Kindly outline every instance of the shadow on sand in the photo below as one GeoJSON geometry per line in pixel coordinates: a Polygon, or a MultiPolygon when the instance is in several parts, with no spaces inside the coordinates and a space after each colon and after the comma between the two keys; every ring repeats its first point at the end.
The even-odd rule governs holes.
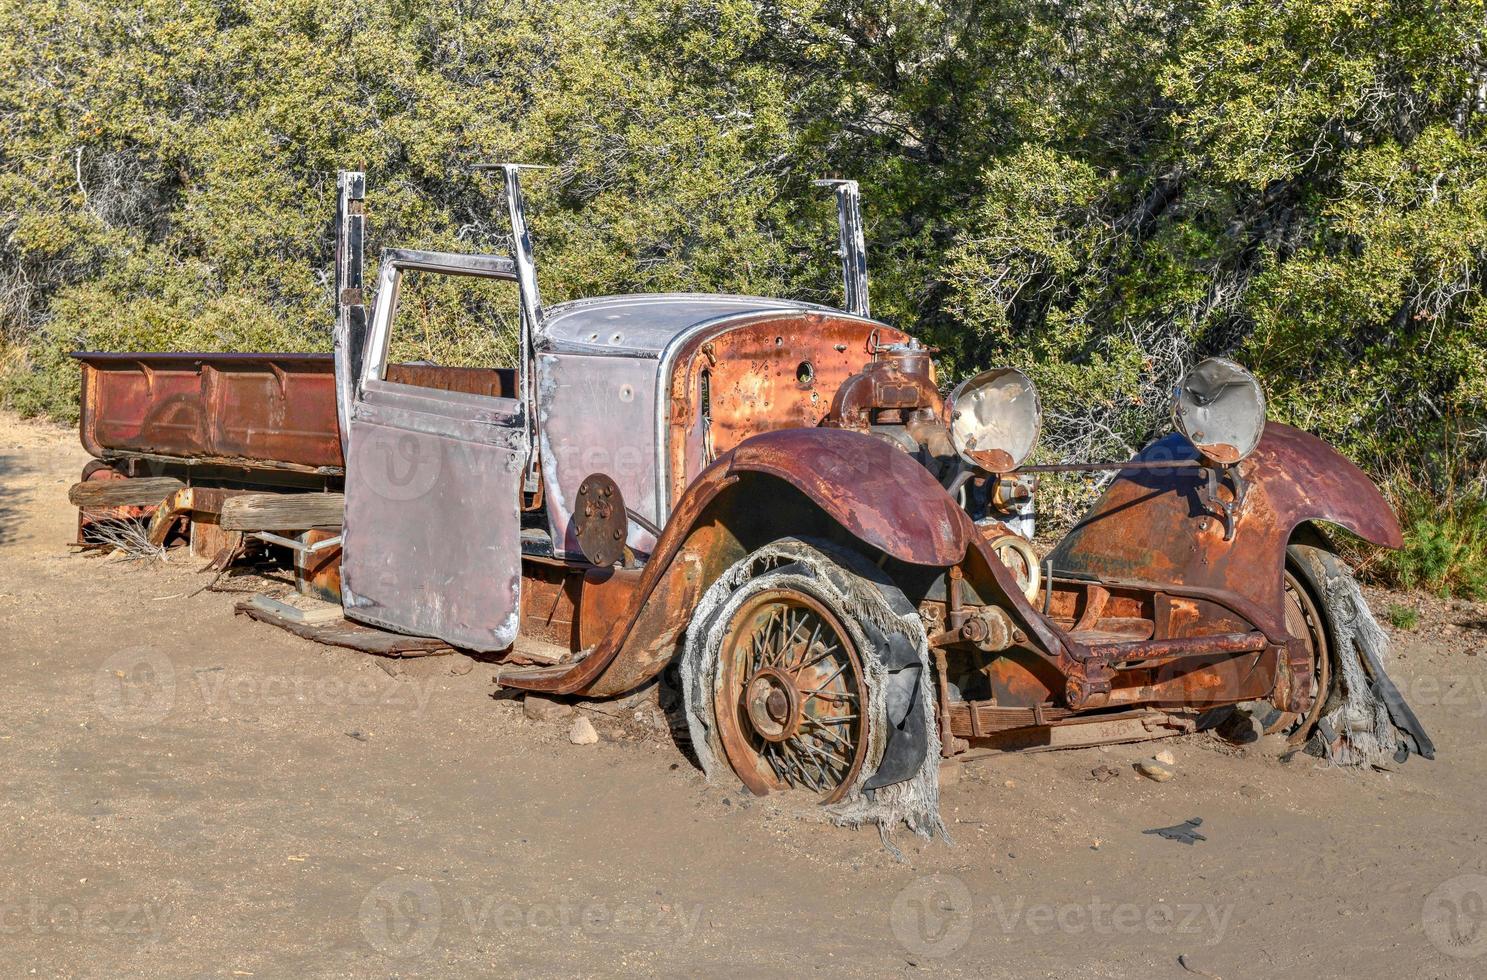
{"type": "Polygon", "coordinates": [[[13,452],[0,455],[0,546],[15,539],[17,530],[23,518],[21,503],[22,493],[20,477],[34,471],[34,467],[21,455],[13,452]]]}

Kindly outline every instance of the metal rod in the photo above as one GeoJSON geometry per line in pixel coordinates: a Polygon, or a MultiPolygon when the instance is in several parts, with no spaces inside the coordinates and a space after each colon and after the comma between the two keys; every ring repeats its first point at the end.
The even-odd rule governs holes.
{"type": "Polygon", "coordinates": [[[1206,464],[1198,460],[1172,460],[1170,461],[1139,461],[1051,464],[1024,466],[1013,472],[1021,473],[1094,472],[1105,471],[1203,468],[1206,464]]]}
{"type": "Polygon", "coordinates": [[[632,509],[626,507],[626,514],[628,519],[635,524],[651,534],[659,540],[662,533],[661,529],[653,522],[649,520],[632,509]]]}
{"type": "Polygon", "coordinates": [[[308,545],[302,542],[266,531],[249,532],[249,536],[306,554],[315,554],[334,547],[340,547],[343,537],[339,535],[308,545]]]}
{"type": "Polygon", "coordinates": [[[1141,666],[1151,666],[1157,662],[1180,657],[1257,652],[1264,650],[1268,642],[1263,632],[1254,631],[1246,633],[1231,633],[1124,643],[1105,643],[1088,646],[1089,659],[1137,663],[1141,666]]]}
{"type": "Polygon", "coordinates": [[[946,488],[947,494],[953,498],[975,475],[975,471],[970,469],[966,469],[957,474],[946,488]]]}
{"type": "Polygon", "coordinates": [[[336,319],[333,338],[334,370],[343,458],[349,458],[349,423],[351,407],[361,372],[368,327],[363,278],[365,230],[365,173],[358,171],[341,171],[338,176],[336,225],[335,284],[336,319]]]}
{"type": "Polygon", "coordinates": [[[943,648],[936,648],[934,652],[937,681],[937,697],[939,710],[938,726],[941,745],[941,758],[949,758],[954,752],[954,738],[951,727],[947,656],[943,648]]]}
{"type": "Polygon", "coordinates": [[[958,630],[964,623],[967,617],[963,604],[963,597],[961,589],[961,584],[963,580],[963,573],[959,565],[954,565],[948,570],[946,583],[947,591],[947,608],[946,625],[952,630],[958,630]]]}

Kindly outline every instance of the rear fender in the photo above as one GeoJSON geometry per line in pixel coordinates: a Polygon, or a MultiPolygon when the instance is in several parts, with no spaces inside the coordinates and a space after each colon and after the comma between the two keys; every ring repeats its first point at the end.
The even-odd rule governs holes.
{"type": "MultiPolygon", "coordinates": [[[[1224,522],[1206,510],[1198,493],[1204,482],[1196,468],[1124,470],[1050,555],[1055,571],[1157,587],[1165,585],[1215,593],[1269,634],[1285,636],[1282,620],[1283,575],[1287,543],[1302,525],[1312,521],[1336,524],[1377,545],[1398,549],[1403,542],[1396,516],[1371,481],[1357,467],[1315,436],[1279,423],[1269,423],[1257,450],[1239,466],[1249,489],[1231,540],[1225,540],[1224,522]]],[[[1197,452],[1175,433],[1151,445],[1136,458],[1143,461],[1194,460],[1197,452]]]]}

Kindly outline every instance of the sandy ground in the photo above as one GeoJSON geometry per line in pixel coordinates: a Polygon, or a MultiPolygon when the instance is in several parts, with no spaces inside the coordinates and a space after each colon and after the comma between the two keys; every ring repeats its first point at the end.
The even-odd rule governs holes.
{"type": "Polygon", "coordinates": [[[191,559],[126,564],[71,553],[67,489],[86,460],[73,433],[0,416],[0,855],[0,958],[10,976],[419,976],[537,974],[913,975],[922,971],[994,977],[1487,977],[1487,849],[1484,844],[1487,694],[1484,609],[1428,603],[1421,628],[1395,637],[1396,677],[1437,741],[1440,759],[1366,774],[1230,751],[1204,735],[1169,741],[1177,776],[1157,784],[1130,770],[1160,745],[995,757],[956,768],[943,793],[953,846],[900,836],[906,860],[895,862],[872,831],[839,830],[704,781],[669,737],[589,712],[606,738],[591,746],[570,745],[565,724],[525,721],[519,703],[493,699],[489,668],[445,657],[408,663],[391,674],[370,657],[322,647],[233,615],[236,600],[284,583],[248,577],[193,595],[205,580],[191,559]],[[1201,816],[1205,840],[1189,846],[1142,832],[1201,816]],[[1102,784],[1090,776],[1102,764],[1123,772],[1102,784]]]}

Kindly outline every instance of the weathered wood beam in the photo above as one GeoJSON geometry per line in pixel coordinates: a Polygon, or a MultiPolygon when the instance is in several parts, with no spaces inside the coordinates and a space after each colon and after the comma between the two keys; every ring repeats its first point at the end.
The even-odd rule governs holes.
{"type": "Polygon", "coordinates": [[[134,478],[84,481],[73,485],[68,492],[69,501],[74,505],[86,509],[96,509],[126,506],[154,506],[184,486],[183,481],[169,477],[142,477],[134,478]]]}
{"type": "Polygon", "coordinates": [[[220,524],[224,530],[259,531],[291,531],[342,526],[344,514],[344,495],[339,493],[247,493],[230,498],[223,503],[220,524]]]}

